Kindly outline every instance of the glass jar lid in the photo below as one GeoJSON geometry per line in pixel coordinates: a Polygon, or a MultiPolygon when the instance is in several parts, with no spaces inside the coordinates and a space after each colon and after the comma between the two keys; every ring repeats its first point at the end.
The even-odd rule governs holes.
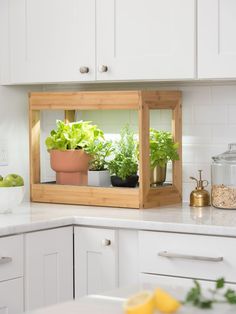
{"type": "Polygon", "coordinates": [[[228,150],[225,152],[216,156],[212,157],[212,159],[216,162],[232,163],[236,163],[236,143],[232,143],[228,145],[228,150]]]}

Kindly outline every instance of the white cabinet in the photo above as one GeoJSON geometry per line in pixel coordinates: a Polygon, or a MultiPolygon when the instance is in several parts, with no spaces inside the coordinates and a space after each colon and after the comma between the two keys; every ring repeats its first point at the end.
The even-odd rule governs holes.
{"type": "Polygon", "coordinates": [[[17,236],[13,236],[5,237],[0,238],[0,314],[17,314],[23,312],[24,309],[23,304],[23,238],[22,234],[17,236]]]}
{"type": "Polygon", "coordinates": [[[211,280],[215,280],[223,276],[227,281],[236,283],[236,256],[233,249],[236,244],[236,238],[230,238],[196,235],[159,232],[151,232],[139,231],[140,272],[142,273],[192,278],[211,280]]]}
{"type": "Polygon", "coordinates": [[[236,0],[198,0],[198,74],[199,78],[236,78],[236,18],[235,20],[236,12],[236,0]]]}
{"type": "Polygon", "coordinates": [[[19,83],[62,82],[95,80],[95,0],[8,0],[9,32],[10,75],[9,80],[14,83],[19,83]],[[88,73],[80,73],[80,67],[87,67],[88,73]]]}
{"type": "Polygon", "coordinates": [[[23,278],[17,278],[19,279],[7,280],[9,281],[0,282],[0,314],[17,314],[22,313],[24,309],[23,306],[23,278]]]}
{"type": "Polygon", "coordinates": [[[62,302],[73,298],[73,227],[66,227],[61,228],[31,233],[25,235],[25,304],[26,310],[30,310],[59,302],[62,302]]]}
{"type": "Polygon", "coordinates": [[[88,81],[133,80],[187,79],[195,77],[195,0],[118,0],[2,0],[0,4],[0,38],[2,45],[0,56],[1,60],[0,64],[1,82],[8,84],[88,81]]]}
{"type": "Polygon", "coordinates": [[[194,78],[195,62],[195,0],[123,0],[97,0],[97,63],[98,69],[97,80],[119,80],[172,79],[183,79],[194,78]],[[99,68],[103,65],[108,66],[108,71],[104,72],[99,68]]]}
{"type": "Polygon", "coordinates": [[[99,294],[100,292],[112,290],[117,287],[118,278],[117,273],[117,259],[118,255],[117,244],[117,231],[109,229],[104,229],[81,227],[75,227],[74,232],[75,240],[74,238],[75,260],[75,297],[80,297],[89,294],[99,294]]]}

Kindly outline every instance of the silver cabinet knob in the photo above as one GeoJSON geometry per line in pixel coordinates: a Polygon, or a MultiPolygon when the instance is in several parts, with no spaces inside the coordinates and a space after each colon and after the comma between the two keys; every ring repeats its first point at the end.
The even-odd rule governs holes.
{"type": "Polygon", "coordinates": [[[104,65],[100,65],[98,70],[100,71],[98,72],[105,73],[103,72],[108,72],[108,66],[104,65]]]}
{"type": "Polygon", "coordinates": [[[111,240],[107,239],[103,239],[102,241],[102,245],[105,246],[110,246],[111,244],[111,240]]]}
{"type": "Polygon", "coordinates": [[[85,66],[81,66],[83,67],[79,67],[81,68],[79,69],[81,74],[85,74],[89,72],[89,68],[85,66]]]}

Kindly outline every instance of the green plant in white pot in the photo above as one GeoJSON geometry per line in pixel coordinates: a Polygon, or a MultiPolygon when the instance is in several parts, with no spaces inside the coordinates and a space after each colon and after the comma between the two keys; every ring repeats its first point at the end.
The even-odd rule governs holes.
{"type": "Polygon", "coordinates": [[[88,181],[88,185],[95,186],[109,186],[111,185],[111,181],[109,172],[108,167],[108,159],[113,149],[112,147],[112,143],[111,141],[101,140],[97,140],[93,142],[93,144],[89,146],[88,152],[90,154],[91,158],[89,162],[88,181]]]}
{"type": "Polygon", "coordinates": [[[109,162],[108,166],[110,171],[111,177],[111,181],[113,186],[124,187],[136,187],[138,181],[138,177],[137,173],[138,171],[137,148],[137,142],[134,135],[133,131],[132,131],[127,124],[121,131],[121,137],[119,141],[115,142],[113,155],[113,159],[109,162]]]}
{"type": "Polygon", "coordinates": [[[89,153],[90,148],[96,140],[105,138],[103,133],[96,125],[92,125],[90,121],[80,121],[66,124],[63,121],[57,120],[57,128],[51,131],[50,136],[46,140],[46,145],[50,155],[51,168],[56,172],[56,181],[58,184],[87,185],[87,179],[89,163],[91,157],[89,153]]]}
{"type": "Polygon", "coordinates": [[[167,164],[170,161],[179,160],[179,156],[178,151],[179,144],[174,142],[173,136],[170,132],[164,131],[159,131],[152,128],[150,130],[150,180],[151,185],[161,185],[165,182],[166,178],[166,174],[167,164]]]}

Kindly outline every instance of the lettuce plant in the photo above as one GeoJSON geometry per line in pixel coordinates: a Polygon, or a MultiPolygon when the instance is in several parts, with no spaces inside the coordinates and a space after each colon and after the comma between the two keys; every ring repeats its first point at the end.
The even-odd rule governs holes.
{"type": "Polygon", "coordinates": [[[90,121],[80,121],[71,123],[67,123],[67,124],[60,120],[57,120],[56,125],[56,129],[51,131],[45,142],[48,150],[63,150],[61,151],[70,150],[75,150],[82,149],[87,152],[96,140],[105,138],[103,133],[96,125],[92,125],[90,121]]]}

